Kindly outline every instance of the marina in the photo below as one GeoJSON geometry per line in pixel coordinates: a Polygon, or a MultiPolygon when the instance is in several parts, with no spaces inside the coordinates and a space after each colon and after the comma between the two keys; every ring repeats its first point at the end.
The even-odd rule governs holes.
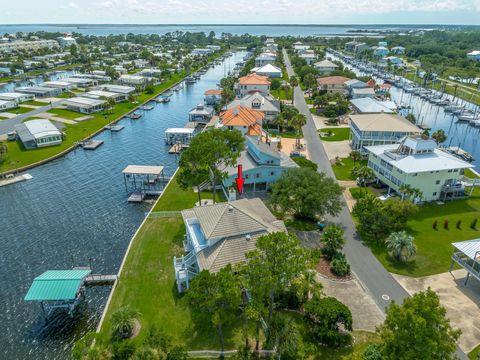
{"type": "Polygon", "coordinates": [[[54,269],[71,269],[77,264],[87,264],[91,258],[93,274],[116,274],[131,237],[143,219],[149,207],[149,202],[131,203],[127,201],[131,193],[125,192],[122,171],[130,164],[162,164],[166,177],[173,175],[179,157],[168,153],[171,146],[165,145],[164,134],[168,128],[182,128],[188,121],[188,111],[203,101],[205,91],[214,87],[225,74],[225,69],[230,71],[245,54],[240,52],[225,60],[225,65],[210,68],[205,75],[193,85],[171,94],[172,101],[142,113],[143,121],[129,121],[128,117],[116,124],[125,128],[114,135],[111,130],[102,132],[92,139],[105,142],[94,151],[75,151],[39,167],[29,170],[32,179],[0,187],[0,225],[2,229],[0,267],[3,276],[0,312],[0,320],[4,325],[4,335],[0,339],[0,358],[29,358],[33,352],[36,359],[70,359],[73,342],[96,327],[110,290],[108,286],[86,286],[85,300],[79,304],[73,318],[61,312],[56,312],[46,321],[37,306],[23,300],[34,278],[46,271],[54,269]]]}

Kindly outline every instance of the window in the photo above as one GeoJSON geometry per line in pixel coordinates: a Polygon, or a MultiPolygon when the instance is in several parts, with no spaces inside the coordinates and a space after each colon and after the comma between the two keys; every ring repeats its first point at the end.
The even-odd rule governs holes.
{"type": "Polygon", "coordinates": [[[274,170],[273,172],[272,170],[270,173],[270,176],[274,176],[275,174],[274,170]]]}
{"type": "Polygon", "coordinates": [[[434,183],[438,185],[439,183],[440,185],[440,180],[438,180],[434,183]]]}
{"type": "Polygon", "coordinates": [[[436,196],[437,194],[437,192],[433,192],[432,196],[436,196]]]}
{"type": "Polygon", "coordinates": [[[418,173],[413,173],[412,176],[418,176],[418,173]]]}
{"type": "Polygon", "coordinates": [[[447,173],[452,173],[452,169],[451,169],[447,171],[449,172],[447,173]]]}

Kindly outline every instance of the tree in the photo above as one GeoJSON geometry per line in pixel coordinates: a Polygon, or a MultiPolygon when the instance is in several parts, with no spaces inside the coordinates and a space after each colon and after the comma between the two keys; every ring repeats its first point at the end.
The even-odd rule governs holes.
{"type": "Polygon", "coordinates": [[[300,334],[295,322],[290,316],[279,313],[274,316],[269,327],[268,336],[268,342],[271,347],[276,349],[277,358],[280,360],[283,355],[287,356],[289,358],[295,358],[299,343],[300,334]]]}
{"type": "Polygon", "coordinates": [[[296,147],[300,149],[300,135],[302,128],[306,123],[306,119],[305,115],[298,113],[291,119],[290,124],[296,131],[296,147]]]}
{"type": "Polygon", "coordinates": [[[278,90],[281,86],[281,81],[279,79],[275,78],[271,80],[271,82],[270,89],[273,90],[278,90]]]}
{"type": "Polygon", "coordinates": [[[309,330],[315,338],[323,344],[334,347],[344,346],[350,343],[351,339],[350,334],[340,332],[340,325],[346,330],[352,331],[352,316],[348,307],[335,298],[331,297],[321,298],[317,296],[306,303],[304,307],[305,315],[308,321],[309,330]]]}
{"type": "Polygon", "coordinates": [[[342,248],[345,243],[344,230],[338,225],[334,224],[327,227],[322,236],[321,241],[323,245],[322,252],[331,260],[342,248]]]}
{"type": "Polygon", "coordinates": [[[230,265],[228,265],[215,274],[206,270],[202,271],[192,279],[189,290],[187,293],[187,300],[194,310],[195,314],[201,322],[208,322],[217,328],[218,334],[220,340],[221,350],[224,351],[224,346],[223,325],[233,320],[240,305],[241,301],[240,285],[238,277],[234,274],[230,265]]]}
{"type": "Polygon", "coordinates": [[[403,184],[399,187],[399,191],[401,195],[401,199],[404,200],[405,196],[408,197],[410,196],[413,188],[408,184],[403,184]]]}
{"type": "Polygon", "coordinates": [[[360,151],[356,150],[352,150],[349,156],[352,159],[354,167],[356,163],[356,162],[361,160],[362,159],[362,155],[361,155],[360,151]]]}
{"type": "Polygon", "coordinates": [[[362,235],[367,240],[371,240],[378,241],[385,238],[389,233],[388,225],[389,221],[388,215],[385,213],[382,202],[373,194],[368,193],[362,198],[358,199],[353,208],[352,214],[357,217],[359,222],[357,228],[362,235]]]}
{"type": "Polygon", "coordinates": [[[398,198],[394,197],[388,199],[382,203],[382,211],[386,214],[387,220],[387,225],[390,233],[405,230],[407,223],[408,219],[412,217],[418,210],[418,207],[410,201],[402,201],[398,198]]]}
{"type": "Polygon", "coordinates": [[[114,110],[116,103],[114,98],[108,98],[107,103],[109,107],[110,112],[113,113],[114,113],[114,110]]]}
{"type": "Polygon", "coordinates": [[[408,113],[410,114],[407,114],[405,118],[413,124],[416,124],[416,118],[414,114],[412,113],[408,113]]]}
{"type": "Polygon", "coordinates": [[[445,142],[447,138],[447,135],[446,135],[444,130],[443,129],[439,129],[433,133],[431,137],[434,139],[437,144],[439,144],[445,142]]]}
{"type": "Polygon", "coordinates": [[[309,91],[309,97],[311,98],[312,93],[312,89],[315,87],[316,83],[316,78],[312,73],[308,73],[307,76],[306,74],[303,81],[306,87],[309,91]]]}
{"type": "Polygon", "coordinates": [[[273,126],[274,124],[275,126],[276,124],[278,133],[280,133],[285,125],[285,120],[282,113],[280,113],[274,118],[273,122],[273,126]]]}
{"type": "Polygon", "coordinates": [[[352,170],[352,175],[358,179],[360,181],[358,181],[361,186],[365,186],[376,179],[376,178],[375,174],[373,170],[367,166],[354,166],[352,170]]]}
{"type": "Polygon", "coordinates": [[[289,214],[298,218],[313,219],[317,216],[321,217],[325,214],[329,214],[336,217],[342,208],[342,189],[335,180],[329,177],[324,173],[319,173],[307,168],[295,168],[284,172],[278,181],[272,185],[270,202],[275,209],[285,214],[289,214]]]}
{"type": "Polygon", "coordinates": [[[386,240],[386,246],[388,251],[398,260],[405,262],[409,260],[413,256],[416,254],[416,247],[413,242],[414,238],[405,231],[391,233],[386,240]]]}
{"type": "MultiPolygon", "coordinates": [[[[299,85],[298,80],[295,76],[291,76],[289,80],[289,83],[292,89],[292,90],[297,86],[299,85]]],[[[293,94],[293,91],[292,92],[293,94]]]]}
{"type": "Polygon", "coordinates": [[[4,161],[6,159],[8,152],[8,147],[5,143],[1,142],[0,143],[0,163],[4,161]]]}
{"type": "Polygon", "coordinates": [[[154,84],[150,83],[145,86],[145,93],[148,94],[154,94],[155,90],[154,84]]]}
{"type": "Polygon", "coordinates": [[[137,310],[133,309],[128,306],[124,306],[115,311],[112,315],[111,322],[112,327],[112,331],[114,335],[121,339],[125,339],[131,336],[134,329],[135,324],[140,314],[137,310]]]}
{"type": "Polygon", "coordinates": [[[456,342],[461,334],[460,330],[453,329],[446,315],[446,310],[440,303],[438,295],[430,289],[417,293],[410,297],[405,299],[403,305],[393,303],[388,307],[385,321],[379,329],[381,340],[380,348],[384,360],[403,360],[418,359],[420,353],[422,359],[428,360],[441,359],[453,359],[456,348],[456,342]]]}
{"type": "Polygon", "coordinates": [[[248,286],[251,290],[256,301],[266,300],[269,308],[268,319],[269,324],[272,319],[275,296],[276,293],[290,286],[294,280],[304,272],[306,268],[306,262],[305,253],[297,237],[292,234],[281,232],[275,232],[261,237],[257,239],[256,250],[247,253],[246,256],[248,263],[246,269],[246,275],[248,286]]]}

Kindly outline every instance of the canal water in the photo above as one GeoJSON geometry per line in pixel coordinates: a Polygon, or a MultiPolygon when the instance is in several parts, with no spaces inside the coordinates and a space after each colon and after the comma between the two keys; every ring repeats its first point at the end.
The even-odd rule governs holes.
{"type": "Polygon", "coordinates": [[[20,80],[16,82],[2,83],[0,85],[0,92],[14,92],[15,88],[20,87],[38,85],[48,80],[59,80],[68,77],[77,73],[77,71],[73,70],[65,70],[63,71],[56,71],[50,75],[46,76],[47,80],[43,78],[44,77],[40,75],[29,78],[31,79],[20,80]]]}
{"type": "MultiPolygon", "coordinates": [[[[402,115],[412,112],[415,116],[418,122],[430,128],[430,135],[437,130],[443,129],[447,135],[447,139],[441,146],[459,146],[474,156],[475,160],[472,164],[476,166],[476,171],[480,170],[480,146],[479,142],[480,134],[480,128],[469,125],[468,122],[456,122],[457,118],[450,113],[445,112],[443,107],[433,104],[412,93],[406,93],[404,89],[393,86],[390,90],[391,98],[398,104],[408,104],[412,108],[402,115]]],[[[328,56],[334,59],[342,62],[345,66],[353,71],[358,75],[363,76],[363,72],[349,64],[347,64],[329,52],[328,56]]],[[[458,103],[466,106],[464,107],[475,111],[475,106],[467,102],[463,101],[458,103]]],[[[380,83],[384,82],[374,77],[380,83]]],[[[453,97],[448,96],[451,100],[453,97]]]]}
{"type": "Polygon", "coordinates": [[[92,264],[95,273],[116,274],[131,238],[149,209],[148,205],[128,203],[123,181],[122,170],[127,164],[165,165],[167,175],[172,175],[177,165],[177,156],[168,154],[168,148],[164,143],[164,131],[169,127],[183,127],[188,119],[188,112],[197,104],[203,102],[203,91],[215,87],[222,77],[234,68],[236,63],[242,60],[245,53],[238,52],[207,72],[197,83],[185,86],[182,90],[173,94],[170,104],[156,104],[154,109],[145,113],[140,120],[123,119],[120,123],[126,128],[117,133],[104,132],[95,137],[105,141],[104,145],[90,152],[79,149],[59,159],[28,171],[33,176],[32,180],[0,188],[0,273],[2,288],[0,295],[0,323],[2,327],[0,338],[0,359],[69,359],[73,342],[87,332],[95,329],[109,293],[110,287],[88,288],[86,302],[73,320],[63,314],[45,321],[42,317],[40,306],[35,303],[27,303],[23,299],[34,277],[49,269],[62,269],[92,264]]]}

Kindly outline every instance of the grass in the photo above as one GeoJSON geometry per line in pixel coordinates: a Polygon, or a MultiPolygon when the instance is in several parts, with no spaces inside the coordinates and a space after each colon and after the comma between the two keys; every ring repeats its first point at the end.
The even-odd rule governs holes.
{"type": "MultiPolygon", "coordinates": [[[[352,176],[351,172],[354,166],[353,160],[349,157],[347,158],[342,158],[340,162],[332,165],[332,168],[334,172],[336,179],[339,180],[345,181],[349,180],[353,180],[357,179],[353,176],[352,176]]],[[[368,161],[364,160],[360,160],[362,161],[358,161],[354,164],[357,165],[366,166],[368,161]]]]}
{"type": "Polygon", "coordinates": [[[287,228],[291,228],[296,230],[305,231],[311,231],[318,230],[318,226],[317,222],[309,219],[300,219],[294,218],[292,219],[288,219],[284,221],[287,228]]]}
{"type": "MultiPolygon", "coordinates": [[[[183,78],[183,74],[176,74],[160,85],[156,86],[154,94],[142,94],[136,97],[136,104],[127,102],[116,105],[113,113],[108,112],[92,114],[93,119],[73,125],[67,124],[64,130],[66,136],[64,140],[60,145],[30,150],[26,150],[23,146],[20,141],[7,143],[8,149],[7,157],[3,163],[0,163],[0,172],[9,171],[52,157],[71,147],[74,143],[83,139],[100,130],[109,123],[121,117],[141,103],[156,96],[160,93],[168,88],[175,83],[183,78]]],[[[53,112],[60,116],[69,119],[85,116],[82,114],[60,109],[53,109],[49,112],[53,112]]]]}
{"type": "MultiPolygon", "coordinates": [[[[113,312],[120,307],[128,304],[133,308],[138,309],[142,315],[140,320],[142,324],[142,330],[134,342],[139,343],[144,337],[148,329],[154,324],[166,330],[173,339],[174,344],[185,346],[188,350],[201,349],[219,349],[219,341],[216,330],[208,324],[200,324],[196,323],[184,297],[177,293],[173,268],[173,256],[183,254],[183,248],[182,244],[185,228],[181,217],[148,219],[135,237],[119,282],[114,294],[99,336],[100,341],[109,342],[111,330],[109,318],[113,312]]],[[[180,189],[174,178],[155,206],[156,211],[178,210],[193,207],[197,199],[197,194],[191,190],[185,191],[180,189]]],[[[232,325],[225,327],[226,348],[235,349],[242,343],[241,322],[239,317],[232,325]]]]}
{"type": "Polygon", "coordinates": [[[464,175],[466,176],[464,177],[473,178],[480,178],[479,176],[470,169],[465,169],[464,175]]]}
{"type": "Polygon", "coordinates": [[[477,360],[480,356],[480,344],[473,349],[473,350],[468,353],[468,358],[471,360],[477,360]]]}
{"type": "Polygon", "coordinates": [[[30,101],[28,101],[21,104],[23,105],[27,105],[38,106],[42,107],[50,104],[47,102],[43,102],[32,100],[30,101]]]}
{"type": "Polygon", "coordinates": [[[281,88],[280,89],[272,90],[270,92],[272,96],[281,100],[291,100],[291,91],[285,91],[285,89],[281,88]]]}
{"type": "MultiPolygon", "coordinates": [[[[31,111],[35,109],[23,107],[17,107],[17,108],[5,110],[4,112],[6,112],[14,114],[23,114],[31,111]]],[[[1,117],[1,113],[0,111],[0,115],[1,117]]]]}
{"type": "Polygon", "coordinates": [[[357,200],[361,199],[361,198],[365,197],[365,195],[369,193],[376,194],[368,187],[356,187],[352,188],[349,188],[349,191],[354,199],[357,200]]]}
{"type": "Polygon", "coordinates": [[[414,236],[417,253],[414,259],[407,263],[401,263],[391,258],[382,247],[373,246],[372,250],[382,264],[391,272],[416,277],[432,275],[448,271],[451,261],[451,256],[453,252],[452,242],[474,239],[480,237],[480,221],[476,229],[470,228],[472,221],[480,218],[480,189],[476,189],[473,195],[469,199],[452,201],[441,205],[434,203],[422,205],[419,210],[407,224],[407,232],[414,236]],[[437,230],[432,229],[434,220],[438,221],[437,230]],[[444,228],[444,221],[448,220],[448,229],[444,228]],[[457,220],[461,220],[460,228],[456,227],[457,220]]]}
{"type": "Polygon", "coordinates": [[[342,128],[336,127],[338,128],[325,128],[320,130],[320,136],[323,141],[342,141],[349,140],[350,130],[349,128],[342,128]],[[329,136],[327,135],[329,131],[331,131],[333,135],[329,136]]]}
{"type": "Polygon", "coordinates": [[[68,110],[55,108],[47,111],[49,113],[55,114],[55,116],[70,120],[73,120],[80,117],[88,116],[88,115],[68,110]]]}

